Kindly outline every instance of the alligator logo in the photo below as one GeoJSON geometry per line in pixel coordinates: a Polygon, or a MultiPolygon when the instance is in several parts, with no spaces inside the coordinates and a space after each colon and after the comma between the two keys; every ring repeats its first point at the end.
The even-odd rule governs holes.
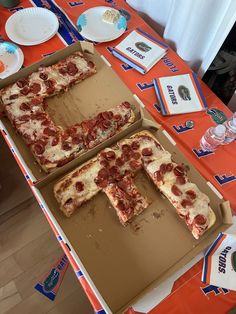
{"type": "Polygon", "coordinates": [[[136,42],[135,44],[136,48],[143,52],[145,52],[145,53],[151,50],[152,48],[145,43],[143,42],[136,42]]]}
{"type": "Polygon", "coordinates": [[[178,88],[178,93],[180,97],[184,100],[189,101],[187,100],[191,100],[190,93],[189,89],[185,86],[184,85],[180,85],[178,88]]]}
{"type": "Polygon", "coordinates": [[[43,284],[43,289],[47,292],[52,290],[57,284],[59,280],[59,273],[54,267],[51,271],[51,272],[44,281],[43,284]]]}
{"type": "Polygon", "coordinates": [[[231,263],[234,271],[236,272],[236,251],[232,253],[231,258],[231,263]]]}
{"type": "Polygon", "coordinates": [[[227,119],[227,118],[223,111],[220,110],[216,108],[210,108],[212,109],[207,109],[207,114],[209,114],[215,123],[220,124],[224,123],[227,119]]]}

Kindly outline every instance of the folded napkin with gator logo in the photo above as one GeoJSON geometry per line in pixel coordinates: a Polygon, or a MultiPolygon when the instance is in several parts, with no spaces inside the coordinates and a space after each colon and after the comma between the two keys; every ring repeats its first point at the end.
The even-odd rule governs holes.
{"type": "Polygon", "coordinates": [[[218,237],[205,254],[204,261],[202,277],[202,282],[209,284],[219,287],[236,291],[236,236],[230,234],[220,233],[218,237]]]}
{"type": "Polygon", "coordinates": [[[157,97],[159,101],[161,107],[161,111],[163,115],[170,115],[188,113],[206,110],[207,108],[207,104],[200,87],[196,76],[193,72],[189,74],[177,75],[173,76],[165,77],[154,79],[154,85],[157,97]]]}
{"type": "Polygon", "coordinates": [[[150,70],[167,52],[168,46],[158,40],[154,38],[150,35],[138,28],[133,31],[122,41],[115,47],[114,47],[112,51],[113,55],[123,61],[127,64],[141,73],[144,74],[150,70]]]}

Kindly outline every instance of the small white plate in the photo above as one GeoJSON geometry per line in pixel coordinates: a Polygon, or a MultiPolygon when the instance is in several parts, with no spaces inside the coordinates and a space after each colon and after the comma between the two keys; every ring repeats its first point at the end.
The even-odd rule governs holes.
{"type": "Polygon", "coordinates": [[[24,60],[24,56],[22,51],[19,47],[12,43],[8,42],[4,42],[0,43],[0,79],[3,79],[16,72],[21,69],[24,60]]]}
{"type": "Polygon", "coordinates": [[[119,20],[115,23],[111,24],[103,21],[102,16],[105,11],[112,8],[105,6],[99,6],[97,7],[91,8],[81,14],[78,19],[76,25],[81,35],[85,38],[91,41],[100,42],[105,42],[114,40],[121,36],[125,31],[127,26],[127,22],[124,16],[121,14],[119,20]]]}
{"type": "Polygon", "coordinates": [[[5,26],[6,32],[9,38],[13,41],[21,45],[30,46],[39,44],[44,42],[48,40],[54,36],[57,32],[59,27],[59,23],[57,18],[55,14],[48,10],[44,8],[26,8],[18,11],[11,16],[7,21],[5,26]]]}

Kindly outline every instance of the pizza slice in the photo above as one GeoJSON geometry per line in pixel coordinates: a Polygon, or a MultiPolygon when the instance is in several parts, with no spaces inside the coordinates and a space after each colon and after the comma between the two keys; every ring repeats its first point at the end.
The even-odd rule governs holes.
{"type": "Polygon", "coordinates": [[[36,142],[31,145],[31,150],[35,157],[38,162],[41,166],[45,172],[50,172],[54,170],[59,167],[61,167],[81,154],[86,151],[84,144],[82,134],[82,128],[79,126],[74,126],[63,131],[53,134],[45,139],[40,139],[36,142]]]}
{"type": "Polygon", "coordinates": [[[71,55],[55,64],[51,66],[45,67],[40,67],[37,71],[26,77],[19,80],[15,83],[2,89],[0,92],[0,96],[3,103],[6,105],[10,103],[15,99],[27,97],[27,99],[31,99],[37,97],[43,100],[45,97],[52,96],[66,90],[73,85],[79,82],[97,72],[94,63],[85,59],[80,52],[76,52],[71,55]]]}
{"type": "Polygon", "coordinates": [[[61,179],[54,187],[54,194],[56,199],[60,205],[60,208],[64,214],[69,218],[74,212],[77,209],[83,204],[97,194],[102,189],[95,183],[95,179],[101,167],[96,158],[90,160],[81,166],[77,168],[72,172],[61,179]]]}
{"type": "MultiPolygon", "coordinates": [[[[188,227],[191,231],[194,237],[197,239],[208,229],[215,223],[215,215],[209,205],[210,200],[209,200],[208,196],[201,192],[195,184],[190,182],[184,167],[183,165],[179,165],[173,161],[170,153],[161,148],[161,146],[157,142],[159,149],[154,155],[155,146],[152,142],[149,148],[149,152],[148,156],[142,156],[143,167],[151,179],[158,188],[161,193],[165,195],[175,208],[179,216],[184,219],[188,227]]],[[[145,130],[144,134],[146,137],[147,133],[145,130]]],[[[151,134],[150,138],[154,139],[151,134]]]]}
{"type": "Polygon", "coordinates": [[[150,204],[146,197],[142,196],[141,194],[135,185],[130,175],[125,175],[121,180],[116,183],[111,183],[106,186],[103,190],[109,199],[111,203],[116,211],[118,217],[122,225],[125,225],[133,219],[135,215],[138,215],[144,211],[150,204]]]}
{"type": "Polygon", "coordinates": [[[131,107],[130,103],[124,102],[114,107],[108,111],[102,112],[92,119],[87,120],[81,123],[83,129],[84,139],[85,144],[87,148],[92,148],[96,146],[124,129],[134,122],[135,115],[131,107]]]}

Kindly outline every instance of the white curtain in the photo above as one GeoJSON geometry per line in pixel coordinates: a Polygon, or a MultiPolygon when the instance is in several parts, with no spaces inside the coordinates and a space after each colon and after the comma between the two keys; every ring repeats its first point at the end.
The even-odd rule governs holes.
{"type": "Polygon", "coordinates": [[[127,0],[127,3],[135,9],[147,16],[149,22],[165,39],[170,46],[175,49],[180,56],[202,77],[213,60],[236,20],[236,0],[127,0]]]}

